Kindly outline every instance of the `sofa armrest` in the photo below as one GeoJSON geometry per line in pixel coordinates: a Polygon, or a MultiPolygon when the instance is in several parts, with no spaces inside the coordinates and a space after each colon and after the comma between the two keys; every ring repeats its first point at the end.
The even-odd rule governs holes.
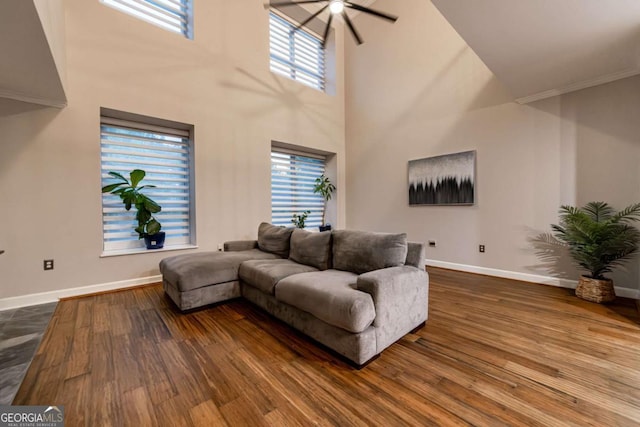
{"type": "Polygon", "coordinates": [[[229,241],[224,243],[224,252],[237,251],[242,251],[254,249],[258,247],[258,243],[257,240],[240,240],[236,241],[229,241]]]}
{"type": "Polygon", "coordinates": [[[376,314],[373,326],[378,328],[377,341],[378,353],[424,322],[428,316],[428,295],[429,281],[427,271],[407,265],[403,266],[386,268],[362,274],[357,278],[357,289],[370,294],[374,303],[376,314]]]}

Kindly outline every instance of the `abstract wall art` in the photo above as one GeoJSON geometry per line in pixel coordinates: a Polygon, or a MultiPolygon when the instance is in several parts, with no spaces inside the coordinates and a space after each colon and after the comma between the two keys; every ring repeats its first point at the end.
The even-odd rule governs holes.
{"type": "Polygon", "coordinates": [[[475,198],[475,173],[476,151],[462,152],[408,161],[409,205],[473,205],[475,198]]]}

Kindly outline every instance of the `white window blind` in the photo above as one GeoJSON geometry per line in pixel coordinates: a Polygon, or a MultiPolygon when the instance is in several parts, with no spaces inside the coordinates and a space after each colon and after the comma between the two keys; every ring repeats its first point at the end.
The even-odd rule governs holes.
{"type": "MultiPolygon", "coordinates": [[[[147,172],[142,184],[151,184],[157,187],[143,190],[144,193],[158,203],[162,208],[161,212],[154,215],[162,225],[162,229],[166,234],[165,246],[191,244],[191,208],[190,185],[191,143],[189,131],[166,128],[105,117],[101,117],[101,161],[102,187],[116,181],[107,174],[111,171],[117,172],[129,179],[129,173],[135,169],[141,169],[147,172]]],[[[144,242],[133,229],[137,226],[135,206],[127,212],[119,196],[103,193],[103,215],[104,252],[144,247],[144,242]]]]}
{"type": "Polygon", "coordinates": [[[283,75],[319,90],[325,90],[325,52],[320,39],[301,29],[294,32],[296,26],[272,12],[270,12],[270,65],[271,71],[283,75]]]}
{"type": "Polygon", "coordinates": [[[188,38],[192,38],[191,0],[99,0],[104,4],[138,18],[156,25],[167,30],[181,34],[188,38]]]}
{"type": "Polygon", "coordinates": [[[311,212],[306,221],[306,228],[317,227],[321,225],[324,208],[324,200],[322,196],[313,192],[315,180],[325,172],[325,157],[305,154],[278,148],[273,148],[271,154],[272,220],[273,225],[293,226],[291,220],[294,213],[299,215],[308,210],[311,212]]]}

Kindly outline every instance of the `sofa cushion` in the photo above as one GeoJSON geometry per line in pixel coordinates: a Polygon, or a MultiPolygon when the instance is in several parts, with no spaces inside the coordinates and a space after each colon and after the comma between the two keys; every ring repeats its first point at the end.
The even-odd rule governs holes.
{"type": "Polygon", "coordinates": [[[424,244],[415,242],[407,242],[407,250],[408,248],[407,256],[405,261],[405,265],[413,266],[420,269],[424,269],[426,265],[425,262],[426,257],[424,244]]]}
{"type": "Polygon", "coordinates": [[[320,270],[325,270],[329,268],[330,259],[331,231],[317,232],[311,232],[301,229],[295,229],[291,235],[289,259],[299,263],[315,267],[320,270]]]}
{"type": "Polygon", "coordinates": [[[254,259],[278,259],[276,255],[258,250],[257,249],[235,252],[204,252],[179,255],[163,259],[160,263],[160,271],[164,279],[178,290],[184,292],[214,284],[237,280],[239,266],[244,261],[254,259]]]}
{"type": "Polygon", "coordinates": [[[347,230],[335,230],[333,234],[333,268],[360,274],[379,269],[404,265],[407,254],[407,239],[405,233],[397,234],[381,233],[347,230]]]}
{"type": "Polygon", "coordinates": [[[283,258],[289,258],[290,239],[293,228],[288,228],[276,226],[264,222],[259,225],[258,234],[258,247],[263,251],[275,254],[283,258]]]}
{"type": "Polygon", "coordinates": [[[375,309],[372,298],[369,294],[356,289],[357,275],[351,272],[332,270],[306,273],[291,276],[280,281],[275,288],[276,299],[311,314],[315,317],[329,324],[354,333],[360,333],[372,324],[375,318],[375,309]]]}
{"type": "Polygon", "coordinates": [[[316,271],[317,268],[297,263],[287,259],[273,259],[271,260],[251,260],[242,263],[239,270],[239,276],[242,281],[266,293],[273,294],[275,286],[280,280],[295,274],[316,271]]]}

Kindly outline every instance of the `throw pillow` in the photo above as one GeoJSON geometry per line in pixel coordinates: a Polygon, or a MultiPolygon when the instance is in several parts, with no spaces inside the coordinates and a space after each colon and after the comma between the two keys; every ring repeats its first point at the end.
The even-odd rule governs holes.
{"type": "Polygon", "coordinates": [[[333,234],[333,269],[348,271],[359,274],[384,268],[404,265],[408,251],[406,233],[397,234],[381,233],[347,230],[335,230],[333,234]]]}
{"type": "Polygon", "coordinates": [[[291,235],[289,259],[301,264],[308,265],[323,270],[328,270],[330,261],[331,231],[317,232],[311,232],[300,229],[295,229],[291,235]]]}
{"type": "Polygon", "coordinates": [[[290,238],[293,228],[288,228],[276,226],[268,223],[260,223],[258,231],[258,246],[260,250],[278,255],[284,258],[289,258],[290,238]]]}

